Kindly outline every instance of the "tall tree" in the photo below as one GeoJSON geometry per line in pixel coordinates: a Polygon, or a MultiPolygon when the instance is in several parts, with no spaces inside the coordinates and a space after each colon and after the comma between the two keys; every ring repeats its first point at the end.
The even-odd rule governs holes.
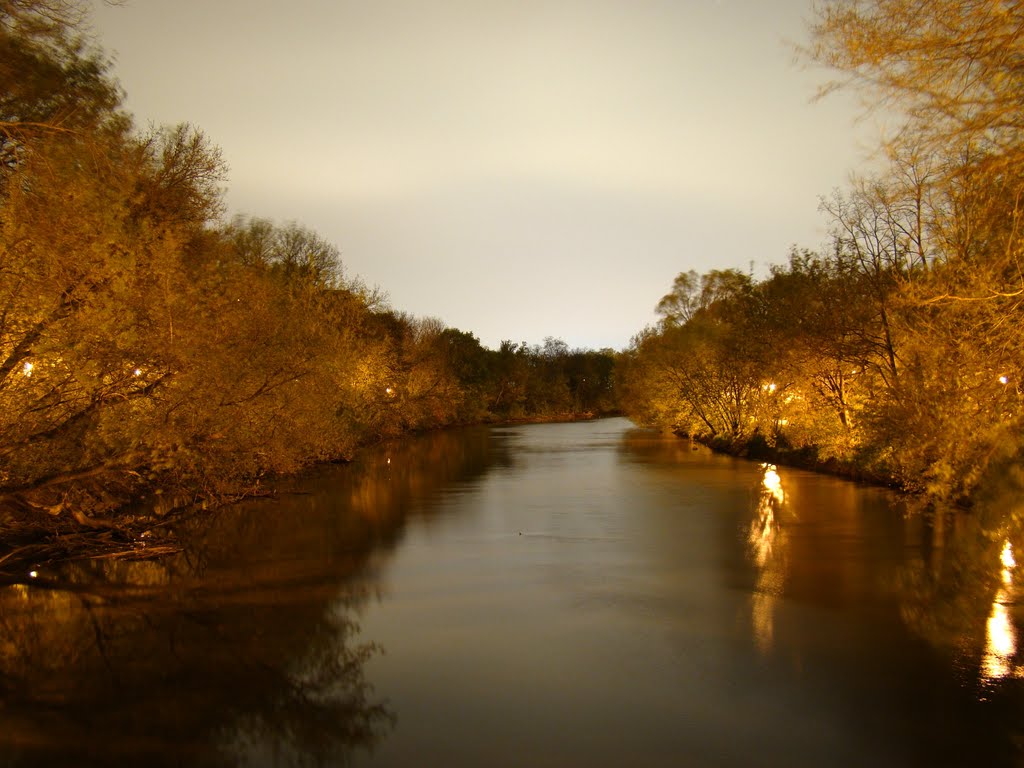
{"type": "MultiPolygon", "coordinates": [[[[837,70],[843,77],[828,87],[855,84],[874,103],[883,105],[905,118],[887,148],[894,161],[890,179],[902,186],[892,207],[887,200],[886,222],[893,221],[892,210],[915,211],[905,232],[894,228],[900,258],[911,256],[912,269],[896,272],[887,317],[903,378],[911,383],[880,404],[877,440],[889,446],[894,464],[906,480],[942,496],[968,496],[994,460],[1022,449],[1021,362],[1024,350],[1019,329],[1024,321],[1024,246],[1020,233],[1021,201],[1024,196],[1024,74],[1024,5],[994,0],[840,0],[818,6],[809,55],[837,70]]],[[[857,212],[852,221],[866,220],[857,212]]]]}
{"type": "Polygon", "coordinates": [[[955,157],[964,147],[974,146],[988,156],[1018,166],[1024,146],[1024,121],[1021,94],[1024,89],[1024,6],[1014,0],[832,0],[817,4],[809,55],[843,74],[845,79],[831,82],[824,90],[851,83],[865,87],[873,103],[892,107],[906,116],[904,127],[893,139],[898,143],[921,148],[941,157],[955,157]]]}

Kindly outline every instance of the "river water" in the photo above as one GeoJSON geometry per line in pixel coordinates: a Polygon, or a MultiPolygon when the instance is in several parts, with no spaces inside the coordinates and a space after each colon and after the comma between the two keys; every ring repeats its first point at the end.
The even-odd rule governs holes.
{"type": "Polygon", "coordinates": [[[432,434],[372,449],[350,466],[324,468],[293,483],[277,499],[250,502],[182,526],[182,554],[153,562],[91,561],[42,572],[0,589],[0,765],[733,766],[1020,766],[1024,736],[1024,669],[1017,648],[1015,532],[973,516],[929,518],[909,511],[891,493],[815,474],[720,456],[673,437],[637,429],[623,418],[595,422],[468,429],[432,434]]]}

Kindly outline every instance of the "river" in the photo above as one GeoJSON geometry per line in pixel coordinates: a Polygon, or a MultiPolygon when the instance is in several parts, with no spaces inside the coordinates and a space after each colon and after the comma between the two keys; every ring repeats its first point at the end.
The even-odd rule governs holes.
{"type": "Polygon", "coordinates": [[[623,418],[590,422],[477,428],[436,433],[374,448],[349,466],[325,467],[289,483],[277,499],[248,502],[181,525],[182,554],[151,562],[96,560],[41,572],[0,590],[0,765],[695,766],[1020,766],[1024,741],[1024,665],[1017,648],[1016,531],[986,523],[984,514],[930,517],[911,512],[893,493],[811,473],[720,456],[676,438],[636,428],[623,418]]]}

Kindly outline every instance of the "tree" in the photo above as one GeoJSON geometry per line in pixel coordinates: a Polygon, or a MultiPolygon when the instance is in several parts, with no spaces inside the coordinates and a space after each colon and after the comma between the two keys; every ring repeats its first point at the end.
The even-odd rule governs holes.
{"type": "Polygon", "coordinates": [[[85,6],[73,0],[0,0],[0,193],[6,183],[7,175],[22,163],[36,141],[55,134],[75,134],[80,137],[102,128],[108,131],[124,131],[129,120],[117,111],[121,101],[121,90],[108,75],[109,64],[98,50],[92,48],[80,32],[85,6]]]}
{"type": "Polygon", "coordinates": [[[614,411],[617,407],[614,398],[614,386],[615,354],[612,350],[593,351],[577,349],[569,353],[565,365],[566,382],[573,399],[572,409],[574,413],[585,414],[602,414],[614,411]]]}
{"type": "MultiPolygon", "coordinates": [[[[510,344],[493,353],[472,336],[446,327],[435,318],[415,318],[388,308],[380,293],[346,277],[337,247],[297,222],[280,225],[255,217],[223,222],[224,167],[219,148],[188,124],[137,132],[119,107],[120,89],[108,76],[106,61],[81,34],[85,3],[72,0],[0,0],[0,534],[10,525],[74,517],[82,526],[118,528],[126,518],[116,516],[130,500],[155,489],[196,502],[259,491],[264,478],[318,461],[348,458],[359,445],[412,430],[497,417],[562,414],[573,408],[567,365],[572,356],[564,342],[549,338],[542,349],[510,344]]],[[[583,374],[573,389],[578,401],[588,397],[583,374]]]]}
{"type": "Polygon", "coordinates": [[[870,304],[875,322],[861,324],[865,346],[864,364],[876,367],[888,386],[894,389],[898,386],[900,369],[898,347],[893,328],[892,303],[898,280],[906,276],[909,249],[902,233],[901,221],[895,217],[881,185],[861,182],[849,196],[843,196],[837,192],[831,200],[821,202],[821,208],[830,215],[833,225],[834,258],[851,280],[859,282],[869,290],[860,297],[870,304]]]}
{"type": "Polygon", "coordinates": [[[493,370],[493,353],[482,345],[477,337],[471,333],[452,328],[445,328],[440,334],[438,352],[455,378],[461,391],[461,402],[458,415],[458,421],[466,423],[474,423],[487,420],[489,416],[488,406],[493,400],[494,375],[493,370]]]}
{"type": "Polygon", "coordinates": [[[1019,3],[986,1],[841,0],[818,7],[809,55],[839,71],[844,79],[828,87],[852,84],[905,119],[887,147],[893,166],[882,195],[872,192],[872,207],[838,219],[869,224],[874,211],[881,212],[887,240],[885,250],[904,263],[888,271],[886,322],[892,358],[891,396],[880,401],[873,423],[876,444],[887,448],[898,475],[937,496],[967,497],[999,458],[1022,450],[1021,360],[1024,354],[1019,328],[1024,320],[1024,273],[1021,269],[1020,204],[1024,191],[1024,106],[1021,100],[1024,10],[1019,3]]]}
{"type": "Polygon", "coordinates": [[[0,208],[0,393],[0,455],[3,459],[2,494],[26,504],[32,492],[49,506],[65,504],[69,495],[91,493],[81,480],[93,478],[96,498],[105,497],[152,457],[144,431],[139,429],[146,409],[188,365],[187,341],[178,324],[197,293],[184,272],[205,218],[214,215],[218,195],[211,189],[221,170],[215,152],[205,152],[202,139],[182,128],[138,140],[109,136],[101,145],[94,136],[63,134],[38,141],[14,173],[19,183],[10,185],[0,208]],[[92,153],[99,146],[105,151],[101,158],[92,153]],[[191,151],[176,152],[184,141],[191,151]]]}
{"type": "Polygon", "coordinates": [[[621,390],[627,412],[646,415],[639,418],[669,426],[679,431],[739,441],[756,427],[753,414],[766,384],[771,382],[772,346],[760,327],[752,278],[736,270],[713,270],[699,278],[700,294],[695,293],[699,281],[689,273],[682,273],[675,281],[673,292],[661,300],[658,308],[665,316],[659,326],[638,336],[626,358],[621,390]]]}
{"type": "Polygon", "coordinates": [[[1020,63],[1024,54],[1024,8],[1020,3],[979,0],[836,0],[818,4],[812,29],[812,45],[805,51],[812,57],[843,74],[845,79],[828,84],[824,91],[851,84],[862,86],[879,105],[892,107],[906,115],[906,122],[893,142],[944,158],[956,157],[964,147],[973,146],[999,166],[1019,166],[1024,145],[1024,121],[1021,98],[1024,76],[1020,63]]]}
{"type": "Polygon", "coordinates": [[[284,281],[296,284],[304,283],[318,290],[335,288],[344,286],[344,277],[338,248],[314,232],[296,222],[290,222],[280,227],[267,219],[245,217],[238,214],[222,232],[230,241],[236,258],[243,264],[262,267],[280,275],[284,281]]]}
{"type": "Polygon", "coordinates": [[[1021,99],[1024,76],[1020,63],[1024,53],[1024,8],[1018,3],[987,0],[871,0],[842,0],[818,6],[809,55],[841,72],[845,78],[828,86],[859,85],[867,96],[903,115],[904,122],[887,147],[894,160],[894,177],[907,179],[909,169],[918,188],[919,223],[932,227],[942,248],[934,256],[948,264],[959,260],[961,285],[949,285],[950,292],[933,296],[937,301],[999,299],[1024,297],[1024,276],[1020,269],[1020,203],[1024,189],[1024,104],[1021,99]],[[976,229],[984,221],[1004,223],[995,238],[976,229]],[[932,199],[930,223],[922,202],[932,199]],[[933,158],[921,174],[921,157],[933,158]]]}
{"type": "Polygon", "coordinates": [[[661,299],[656,307],[656,311],[666,324],[684,324],[694,318],[698,312],[709,310],[716,302],[727,300],[741,294],[749,289],[752,283],[750,276],[735,269],[713,270],[699,276],[694,270],[680,274],[675,278],[672,291],[661,299]]]}

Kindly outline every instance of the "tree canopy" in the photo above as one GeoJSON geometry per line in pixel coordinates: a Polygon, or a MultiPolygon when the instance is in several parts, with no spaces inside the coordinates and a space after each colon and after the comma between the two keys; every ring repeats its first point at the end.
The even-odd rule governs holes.
{"type": "Polygon", "coordinates": [[[1021,460],[1024,392],[1024,279],[1020,205],[1024,188],[1024,103],[1022,85],[1024,13],[1020,3],[991,0],[836,0],[817,5],[804,54],[838,73],[822,90],[858,88],[869,108],[883,107],[903,120],[881,148],[890,161],[886,174],[854,180],[850,188],[821,201],[832,232],[829,253],[793,252],[788,266],[774,268],[768,278],[738,289],[737,275],[682,273],[657,307],[663,321],[635,339],[619,375],[626,410],[643,419],[692,433],[796,449],[943,498],[966,499],[998,468],[1021,460]]]}
{"type": "Polygon", "coordinates": [[[71,0],[0,0],[0,536],[10,543],[21,533],[78,526],[132,532],[130,504],[144,500],[151,512],[260,492],[269,477],[319,461],[345,459],[360,445],[411,430],[498,419],[543,418],[610,410],[612,355],[573,349],[553,338],[540,347],[486,350],[472,334],[392,310],[379,292],[346,275],[337,246],[297,222],[281,224],[240,215],[226,221],[223,194],[227,174],[219,149],[198,128],[185,124],[139,131],[121,107],[121,92],[102,53],[83,32],[85,4],[71,0]]]}

